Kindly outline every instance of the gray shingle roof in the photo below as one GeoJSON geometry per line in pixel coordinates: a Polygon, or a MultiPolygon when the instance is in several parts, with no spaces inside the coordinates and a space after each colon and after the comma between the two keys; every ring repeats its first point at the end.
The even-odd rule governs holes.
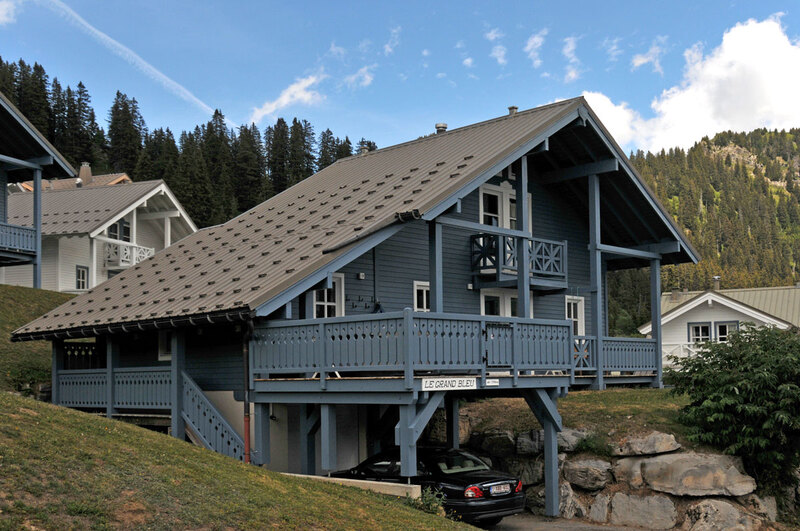
{"type": "MultiPolygon", "coordinates": [[[[717,291],[719,293],[753,308],[796,326],[800,327],[800,286],[785,286],[781,287],[746,288],[738,289],[723,289],[717,291]]],[[[707,291],[687,291],[674,293],[668,292],[661,295],[662,316],[699,296],[707,291]]]]}
{"type": "MultiPolygon", "coordinates": [[[[42,235],[88,234],[115,218],[126,208],[164,183],[160,179],[127,184],[58,190],[46,190],[42,192],[42,235]]],[[[33,226],[33,193],[20,193],[8,195],[8,223],[23,226],[33,226]]]]}

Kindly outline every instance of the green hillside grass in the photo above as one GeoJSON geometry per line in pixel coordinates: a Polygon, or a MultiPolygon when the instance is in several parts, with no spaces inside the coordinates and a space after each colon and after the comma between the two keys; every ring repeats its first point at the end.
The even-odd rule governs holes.
{"type": "Polygon", "coordinates": [[[0,529],[36,528],[53,529],[122,527],[217,529],[295,528],[310,529],[453,529],[467,526],[410,508],[400,499],[367,492],[358,489],[282,475],[240,462],[158,433],[120,422],[39,402],[7,393],[0,393],[0,529]]]}
{"type": "Polygon", "coordinates": [[[74,295],[22,287],[5,285],[0,285],[0,391],[13,389],[11,378],[23,371],[45,374],[47,380],[51,365],[51,348],[49,342],[44,341],[12,343],[9,338],[12,331],[29,322],[73,297],[74,295]]]}

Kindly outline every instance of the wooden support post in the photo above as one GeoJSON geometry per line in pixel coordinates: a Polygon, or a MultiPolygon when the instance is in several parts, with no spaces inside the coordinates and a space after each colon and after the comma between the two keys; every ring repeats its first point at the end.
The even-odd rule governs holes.
{"type": "Polygon", "coordinates": [[[321,404],[320,409],[321,450],[321,467],[323,471],[332,471],[336,469],[337,465],[337,444],[336,411],[335,405],[331,404],[321,404]]]}
{"type": "MultiPolygon", "coordinates": [[[[518,289],[517,304],[517,317],[530,318],[530,268],[529,245],[531,241],[523,237],[516,237],[517,255],[517,285],[518,289]]],[[[530,209],[528,199],[528,158],[524,155],[521,159],[521,171],[517,176],[515,185],[517,230],[529,231],[530,209]]]]}
{"type": "MultiPolygon", "coordinates": [[[[7,193],[2,193],[0,196],[0,223],[7,223],[7,193]]],[[[5,191],[7,190],[7,171],[0,169],[0,190],[5,191]]]]}
{"type": "Polygon", "coordinates": [[[87,288],[91,289],[95,287],[97,283],[96,281],[97,277],[97,242],[95,238],[89,236],[89,253],[90,257],[89,270],[89,277],[87,280],[87,288]]]}
{"type": "Polygon", "coordinates": [[[460,447],[459,426],[459,399],[447,394],[445,400],[446,420],[446,429],[447,445],[448,447],[457,449],[460,447]]]}
{"type": "Polygon", "coordinates": [[[301,473],[309,475],[315,474],[316,454],[315,435],[320,423],[320,417],[318,412],[313,404],[301,404],[300,409],[300,449],[301,473]]]}
{"type": "Polygon", "coordinates": [[[303,319],[315,319],[315,306],[316,290],[312,290],[305,292],[302,299],[303,303],[304,314],[303,319]]]}
{"type": "Polygon", "coordinates": [[[129,234],[130,238],[130,242],[135,245],[139,244],[138,243],[137,236],[137,214],[136,209],[133,209],[130,214],[129,222],[130,224],[129,234]]]}
{"type": "Polygon", "coordinates": [[[171,243],[171,218],[167,216],[164,219],[164,248],[170,247],[171,243]]]}
{"type": "Polygon", "coordinates": [[[661,286],[660,269],[661,261],[657,259],[653,259],[650,263],[650,289],[651,311],[651,336],[655,341],[656,365],[656,380],[653,384],[653,387],[663,388],[662,374],[663,370],[663,359],[661,331],[661,311],[660,304],[661,286]]]}
{"type": "Polygon", "coordinates": [[[185,423],[183,417],[183,373],[185,365],[185,338],[184,331],[179,329],[173,329],[171,335],[171,435],[181,440],[185,440],[185,423]]]}
{"type": "Polygon", "coordinates": [[[106,413],[107,417],[111,418],[115,412],[114,404],[115,400],[114,377],[114,371],[119,363],[119,343],[111,336],[106,336],[106,389],[107,393],[106,398],[106,413]]]}
{"type": "Polygon", "coordinates": [[[259,466],[269,464],[271,460],[270,447],[270,414],[269,412],[270,404],[258,403],[254,403],[254,443],[252,451],[251,449],[253,463],[259,466]]]}
{"type": "Polygon", "coordinates": [[[416,442],[413,436],[413,430],[411,426],[416,415],[416,403],[405,405],[400,405],[398,429],[396,440],[400,450],[401,466],[400,476],[404,477],[411,477],[417,475],[417,461],[416,442]]]}
{"type": "Polygon", "coordinates": [[[292,319],[292,302],[290,299],[290,301],[286,303],[283,310],[284,315],[284,319],[288,320],[292,319]]]}
{"type": "MultiPolygon", "coordinates": [[[[37,289],[41,289],[42,269],[42,209],[41,205],[42,199],[42,169],[34,169],[33,215],[34,221],[35,237],[36,253],[34,258],[33,271],[33,287],[37,289]]],[[[1,191],[5,195],[5,189],[1,191]]]]}
{"type": "Polygon", "coordinates": [[[429,249],[429,284],[430,312],[443,312],[443,279],[442,256],[442,226],[434,220],[428,222],[429,230],[429,237],[428,241],[429,249]]]}
{"type": "Polygon", "coordinates": [[[545,416],[543,424],[544,434],[544,470],[545,492],[545,515],[553,517],[559,516],[559,491],[558,462],[557,431],[555,423],[550,419],[545,416]]]}
{"type": "Polygon", "coordinates": [[[61,340],[52,340],[52,363],[51,386],[51,401],[55,406],[60,404],[59,373],[63,368],[64,364],[64,342],[61,340]]]}
{"type": "Polygon", "coordinates": [[[413,313],[411,308],[405,308],[403,312],[403,343],[404,366],[404,381],[406,389],[413,389],[414,379],[415,353],[417,348],[417,343],[412,339],[413,323],[413,313]]]}
{"type": "Polygon", "coordinates": [[[591,388],[598,389],[604,389],[604,358],[603,337],[605,329],[603,322],[603,312],[604,306],[603,302],[602,269],[602,253],[599,248],[601,241],[601,227],[599,179],[597,175],[589,175],[588,180],[589,214],[589,235],[591,310],[592,334],[596,336],[597,350],[596,354],[597,376],[591,388]]]}

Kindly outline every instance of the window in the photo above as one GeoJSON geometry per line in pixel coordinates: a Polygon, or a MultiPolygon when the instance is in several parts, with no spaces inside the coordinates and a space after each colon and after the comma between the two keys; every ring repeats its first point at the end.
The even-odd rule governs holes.
{"type": "Polygon", "coordinates": [[[314,304],[315,318],[335,317],[344,315],[344,275],[338,273],[333,275],[332,287],[320,289],[316,290],[314,304]]]}
{"type": "MultiPolygon", "coordinates": [[[[507,317],[517,317],[517,290],[511,289],[485,289],[481,291],[481,315],[507,317]]],[[[533,318],[533,299],[531,295],[530,304],[530,313],[529,317],[533,318]]]]}
{"type": "Polygon", "coordinates": [[[89,268],[85,266],[76,266],[76,283],[75,290],[88,290],[88,282],[89,268]]]}
{"type": "Polygon", "coordinates": [[[565,300],[565,315],[566,319],[572,321],[573,335],[585,335],[585,322],[584,299],[583,297],[568,296],[565,300]]]}
{"type": "Polygon", "coordinates": [[[414,297],[414,311],[426,312],[430,311],[430,284],[426,281],[413,281],[414,297]]]}
{"type": "Polygon", "coordinates": [[[171,361],[172,335],[172,331],[159,331],[158,338],[158,361],[171,361]]]}
{"type": "Polygon", "coordinates": [[[711,338],[710,333],[711,328],[710,323],[689,323],[689,339],[690,343],[698,343],[703,342],[710,341],[711,338]]]}
{"type": "Polygon", "coordinates": [[[738,330],[738,322],[723,322],[719,323],[716,323],[716,340],[719,342],[727,342],[730,333],[738,330]]]}
{"type": "Polygon", "coordinates": [[[130,232],[130,223],[126,220],[123,219],[109,226],[107,232],[109,238],[129,242],[131,241],[130,232]]]}
{"type": "MultiPolygon", "coordinates": [[[[480,190],[480,220],[482,224],[512,229],[517,229],[516,194],[512,184],[508,181],[504,181],[499,185],[483,185],[480,190]]],[[[531,230],[532,224],[529,213],[529,225],[528,230],[531,230]]],[[[531,194],[528,194],[529,202],[530,207],[531,194]]]]}

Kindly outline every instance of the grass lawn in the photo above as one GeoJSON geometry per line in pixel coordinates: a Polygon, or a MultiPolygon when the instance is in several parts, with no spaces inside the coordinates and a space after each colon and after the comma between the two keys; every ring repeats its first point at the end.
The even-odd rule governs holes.
{"type": "Polygon", "coordinates": [[[0,285],[0,391],[12,389],[12,384],[9,378],[11,372],[20,367],[33,368],[46,371],[49,375],[51,363],[51,347],[49,342],[43,341],[14,343],[10,342],[9,338],[12,331],[29,322],[73,297],[74,295],[15,286],[0,285]]]}
{"type": "Polygon", "coordinates": [[[120,422],[0,392],[0,529],[35,528],[54,529],[124,527],[216,529],[294,528],[311,529],[453,529],[467,526],[407,507],[402,500],[352,488],[282,475],[248,465],[158,433],[120,422]]]}
{"type": "MultiPolygon", "coordinates": [[[[613,389],[602,391],[570,391],[567,397],[558,401],[558,409],[562,417],[564,426],[575,428],[587,428],[601,435],[613,434],[609,437],[615,439],[656,430],[674,434],[682,445],[693,447],[685,438],[687,428],[678,421],[679,409],[689,403],[686,396],[675,396],[668,390],[647,388],[613,389]]],[[[518,433],[540,427],[527,405],[522,399],[500,398],[468,403],[461,408],[474,419],[473,429],[497,428],[510,430],[518,433]]]]}

